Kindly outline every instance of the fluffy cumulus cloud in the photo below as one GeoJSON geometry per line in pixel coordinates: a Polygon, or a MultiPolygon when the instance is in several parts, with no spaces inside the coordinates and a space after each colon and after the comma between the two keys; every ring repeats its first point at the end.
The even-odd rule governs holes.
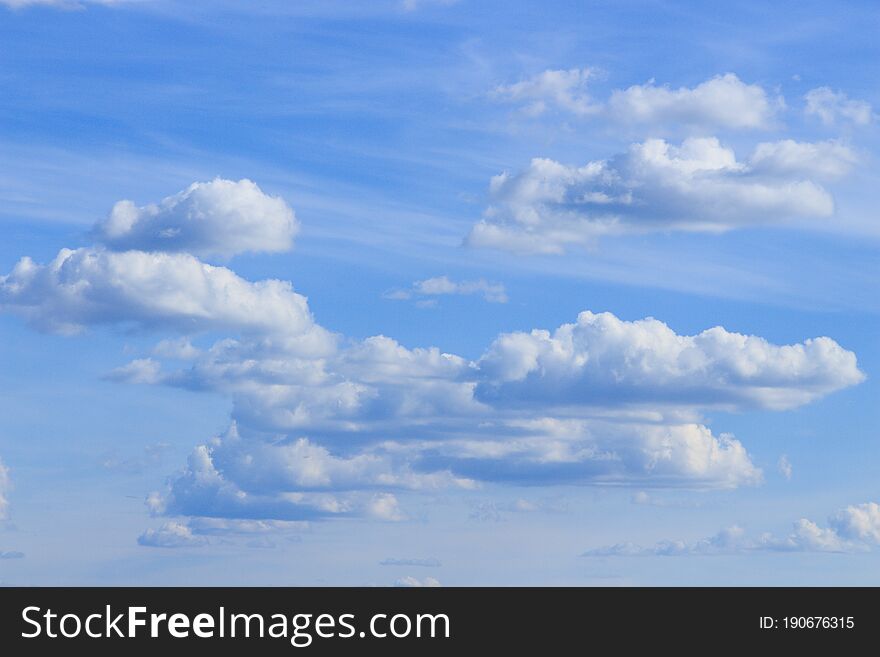
{"type": "Polygon", "coordinates": [[[165,495],[156,494],[147,501],[155,513],[168,515],[259,520],[304,521],[333,517],[364,515],[380,520],[395,521],[406,519],[396,497],[387,490],[435,490],[454,487],[471,489],[473,481],[453,476],[449,471],[415,472],[405,463],[395,464],[388,454],[361,451],[350,456],[338,456],[306,439],[271,441],[260,438],[242,438],[234,424],[226,434],[196,448],[190,456],[185,470],[173,480],[165,495]]]}
{"type": "Polygon", "coordinates": [[[691,88],[685,87],[674,89],[667,86],[658,86],[653,81],[643,85],[635,85],[623,90],[614,90],[608,102],[609,115],[618,121],[647,124],[686,124],[716,128],[755,129],[767,128],[772,125],[777,111],[783,106],[782,98],[771,98],[761,86],[742,82],[735,74],[728,73],[713,78],[691,88]]]}
{"type": "Polygon", "coordinates": [[[793,176],[815,177],[821,179],[834,179],[846,174],[858,163],[858,157],[851,148],[838,141],[827,141],[812,143],[805,143],[787,139],[779,141],[759,144],[752,155],[749,165],[753,173],[760,175],[788,177],[793,176]]]}
{"type": "Polygon", "coordinates": [[[385,294],[385,297],[394,300],[407,300],[415,298],[422,304],[434,304],[434,297],[449,295],[481,295],[485,301],[492,303],[507,303],[508,297],[503,284],[490,282],[483,279],[454,281],[444,275],[415,282],[410,289],[393,290],[385,294]]]}
{"type": "Polygon", "coordinates": [[[125,324],[145,328],[166,328],[189,332],[224,330],[299,340],[305,349],[320,349],[333,340],[329,334],[314,323],[305,298],[294,292],[289,283],[276,280],[253,282],[246,281],[227,268],[208,265],[190,254],[134,251],[115,252],[97,247],[63,250],[48,264],[38,264],[27,257],[21,259],[8,275],[0,276],[0,308],[20,314],[41,329],[71,334],[93,324],[125,324]]]}
{"type": "Polygon", "coordinates": [[[826,125],[832,125],[846,123],[857,125],[867,125],[873,121],[873,111],[869,102],[851,99],[843,92],[835,91],[828,87],[821,87],[810,90],[805,96],[805,113],[809,116],[816,117],[826,125]]]}
{"type": "Polygon", "coordinates": [[[781,537],[766,533],[754,538],[747,536],[743,529],[735,526],[711,537],[693,542],[663,540],[650,547],[643,547],[629,542],[588,550],[582,556],[643,556],[647,555],[666,556],[725,554],[754,551],[809,552],[857,552],[871,550],[880,546],[880,505],[870,502],[863,504],[849,506],[832,515],[824,527],[804,517],[795,522],[790,533],[781,537]]]}
{"type": "Polygon", "coordinates": [[[690,419],[699,408],[792,408],[862,380],[854,355],[826,337],[794,345],[775,346],[760,338],[714,328],[694,336],[680,336],[658,320],[623,321],[613,315],[584,312],[576,320],[553,331],[503,334],[474,362],[434,349],[409,349],[382,335],[350,344],[331,355],[313,361],[237,341],[224,341],[201,352],[188,367],[164,370],[164,362],[154,361],[128,380],[223,391],[231,395],[237,428],[195,449],[186,468],[154,502],[154,511],[171,515],[299,520],[356,514],[391,520],[404,518],[395,495],[400,492],[474,488],[484,482],[524,484],[582,483],[646,484],[695,487],[732,487],[760,482],[762,475],[739,440],[690,419]]]}
{"type": "Polygon", "coordinates": [[[662,231],[722,231],[744,226],[777,224],[796,218],[829,218],[834,212],[832,195],[822,186],[823,180],[844,174],[856,159],[847,146],[834,142],[807,144],[790,141],[760,144],[748,160],[738,161],[734,152],[714,138],[687,138],[678,147],[658,138],[634,144],[623,154],[577,167],[542,158],[533,159],[527,168],[518,174],[503,173],[493,178],[490,185],[491,204],[466,239],[469,245],[498,248],[520,252],[561,253],[567,246],[591,244],[603,236],[662,231]]]}
{"type": "Polygon", "coordinates": [[[793,345],[776,346],[759,337],[729,332],[718,326],[692,336],[679,335],[662,322],[651,318],[632,322],[624,321],[609,313],[580,313],[575,323],[562,325],[552,333],[545,330],[500,335],[479,362],[479,370],[483,376],[475,392],[479,400],[496,404],[539,407],[647,401],[655,403],[783,409],[795,407],[863,380],[854,355],[829,338],[821,337],[793,345]]]}
{"type": "MultiPolygon", "coordinates": [[[[247,281],[228,268],[210,265],[170,244],[167,251],[116,248],[109,245],[63,250],[47,265],[24,258],[0,282],[0,306],[44,329],[71,332],[100,324],[177,333],[108,375],[113,380],[220,392],[231,398],[233,423],[227,433],[195,446],[184,468],[170,478],[165,489],[148,496],[149,509],[169,522],[140,536],[140,544],[163,547],[198,545],[217,535],[259,535],[313,520],[358,516],[389,522],[407,520],[406,499],[419,492],[468,491],[487,483],[530,484],[573,483],[727,488],[757,483],[762,477],[743,444],[732,435],[714,433],[699,416],[703,409],[789,409],[861,381],[855,355],[825,336],[785,346],[715,327],[693,336],[680,335],[658,320],[625,321],[607,313],[585,312],[557,329],[501,334],[479,358],[469,359],[434,348],[410,348],[382,335],[352,341],[333,334],[314,322],[306,299],[281,280],[247,281]]],[[[732,154],[711,141],[686,144],[673,169],[687,172],[690,160],[720,160],[719,167],[735,168],[732,154]]],[[[441,277],[418,282],[413,289],[423,295],[462,293],[503,294],[503,290],[441,277]]],[[[207,205],[199,221],[212,226],[234,211],[207,205]]],[[[765,167],[779,181],[784,167],[767,154],[765,167]]],[[[233,209],[238,202],[234,194],[224,201],[233,209]]]]}
{"type": "Polygon", "coordinates": [[[563,111],[582,116],[598,113],[601,108],[598,104],[594,104],[587,92],[587,83],[594,75],[594,71],[588,68],[578,69],[565,70],[548,70],[526,79],[507,85],[498,85],[490,95],[497,100],[521,105],[525,113],[534,116],[542,114],[549,109],[563,111]]]}
{"type": "Polygon", "coordinates": [[[7,497],[8,492],[11,488],[11,482],[8,469],[4,464],[2,460],[0,460],[0,520],[7,519],[9,503],[7,497]]]}
{"type": "MultiPolygon", "coordinates": [[[[715,436],[706,426],[690,423],[656,425],[637,421],[558,420],[552,417],[533,421],[511,421],[484,426],[487,435],[439,441],[415,446],[419,450],[416,462],[424,466],[447,468],[461,476],[511,484],[543,485],[592,483],[597,484],[636,485],[650,482],[657,486],[701,488],[728,488],[759,483],[763,474],[752,462],[744,446],[730,435],[715,436]]],[[[399,450],[412,451],[413,445],[397,445],[399,450]]]]}
{"type": "Polygon", "coordinates": [[[193,184],[185,190],[158,203],[140,207],[127,200],[116,203],[108,217],[96,225],[93,232],[97,239],[111,249],[174,252],[184,251],[201,256],[228,256],[244,252],[282,252],[290,249],[299,226],[293,211],[282,198],[266,195],[253,181],[216,179],[211,182],[193,184]]]}
{"type": "Polygon", "coordinates": [[[767,129],[774,126],[777,114],[785,106],[781,96],[771,96],[761,85],[745,83],[732,73],[716,76],[693,87],[673,88],[650,81],[646,84],[613,90],[607,100],[596,100],[588,93],[588,83],[596,77],[596,70],[588,68],[567,69],[549,69],[514,83],[496,86],[489,94],[494,100],[518,105],[526,115],[536,117],[551,111],[562,112],[578,117],[595,116],[611,122],[647,126],[654,130],[681,126],[703,129],[767,129]]]}

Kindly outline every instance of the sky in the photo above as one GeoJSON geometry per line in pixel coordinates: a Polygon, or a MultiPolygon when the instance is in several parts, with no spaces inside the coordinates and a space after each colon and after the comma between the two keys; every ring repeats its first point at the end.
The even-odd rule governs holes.
{"type": "Polygon", "coordinates": [[[0,585],[880,585],[880,517],[878,420],[880,231],[872,192],[878,185],[878,11],[873,2],[756,3],[421,0],[338,1],[0,0],[0,585]]]}

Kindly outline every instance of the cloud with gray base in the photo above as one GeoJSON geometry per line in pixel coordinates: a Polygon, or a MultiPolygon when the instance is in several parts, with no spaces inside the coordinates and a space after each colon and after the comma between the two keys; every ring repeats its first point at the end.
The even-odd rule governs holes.
{"type": "Polygon", "coordinates": [[[194,183],[185,190],[158,203],[140,207],[127,200],[116,202],[108,217],[95,226],[93,234],[97,241],[116,251],[138,250],[142,251],[187,252],[199,256],[214,256],[229,257],[238,253],[283,252],[291,249],[300,226],[293,211],[282,198],[267,195],[252,181],[244,179],[237,182],[218,178],[208,183],[194,183]]]}
{"type": "Polygon", "coordinates": [[[606,160],[595,160],[578,167],[543,158],[534,158],[526,169],[516,174],[505,172],[494,177],[490,184],[491,203],[465,240],[467,245],[527,253],[559,254],[569,248],[594,245],[600,238],[657,232],[719,232],[751,226],[786,225],[797,219],[827,219],[834,213],[834,201],[822,182],[838,178],[850,170],[858,158],[849,147],[834,141],[803,143],[787,140],[759,144],[747,160],[738,160],[733,150],[713,137],[687,138],[678,146],[657,138],[633,145],[625,152],[606,160]]]}

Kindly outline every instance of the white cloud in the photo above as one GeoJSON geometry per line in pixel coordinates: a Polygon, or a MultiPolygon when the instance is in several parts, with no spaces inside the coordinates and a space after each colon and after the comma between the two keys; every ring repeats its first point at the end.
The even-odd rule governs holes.
{"type": "Polygon", "coordinates": [[[481,295],[485,301],[492,303],[506,303],[508,299],[504,285],[500,283],[492,283],[484,279],[453,281],[444,275],[414,282],[410,290],[393,290],[385,294],[385,298],[396,300],[406,300],[416,297],[431,297],[449,295],[481,295]]]}
{"type": "Polygon", "coordinates": [[[830,179],[839,177],[848,173],[858,161],[856,154],[847,146],[836,141],[827,141],[812,143],[804,143],[787,139],[782,141],[758,144],[750,160],[750,168],[754,173],[763,175],[802,176],[830,179]]]}
{"type": "Polygon", "coordinates": [[[469,480],[608,482],[704,487],[727,487],[758,482],[761,476],[741,443],[728,435],[715,436],[707,427],[691,419],[700,408],[788,410],[863,380],[854,355],[829,338],[815,338],[799,344],[778,346],[758,337],[736,334],[717,327],[692,336],[680,335],[658,320],[624,321],[610,314],[585,313],[554,331],[502,334],[476,362],[432,349],[408,349],[383,336],[368,338],[320,359],[306,359],[246,342],[225,340],[209,349],[187,369],[164,372],[152,361],[121,368],[116,377],[225,392],[233,396],[233,417],[253,435],[255,430],[273,435],[295,431],[346,443],[360,435],[358,450],[334,454],[310,438],[222,440],[199,448],[221,474],[216,487],[255,493],[268,481],[272,493],[393,488],[412,490],[468,485],[469,480]]]}
{"type": "Polygon", "coordinates": [[[562,325],[552,333],[544,330],[504,334],[495,340],[478,363],[482,377],[475,396],[484,403],[546,408],[585,404],[605,405],[644,401],[695,406],[719,406],[783,409],[795,407],[863,380],[854,355],[829,338],[821,337],[793,345],[776,346],[759,337],[729,332],[718,326],[692,336],[678,335],[664,323],[650,318],[633,322],[623,321],[610,313],[581,312],[575,323],[562,325]]]}
{"type": "Polygon", "coordinates": [[[305,297],[294,292],[289,283],[276,280],[246,281],[227,268],[208,265],[189,254],[132,251],[116,252],[91,247],[72,250],[63,248],[54,260],[41,266],[25,256],[17,263],[10,274],[0,277],[0,308],[18,313],[41,329],[71,334],[91,325],[124,324],[147,328],[169,328],[189,333],[212,330],[223,330],[258,335],[269,335],[293,341],[311,354],[332,348],[333,337],[314,323],[305,297]]]}
{"type": "Polygon", "coordinates": [[[5,520],[8,516],[9,501],[6,497],[12,486],[8,466],[7,468],[0,459],[0,520],[5,520]]]}
{"type": "MultiPolygon", "coordinates": [[[[699,418],[701,409],[792,408],[863,380],[853,354],[825,336],[783,347],[716,327],[693,336],[679,335],[655,319],[627,322],[609,314],[580,313],[576,322],[554,330],[502,334],[474,361],[433,348],[407,348],[386,335],[348,341],[315,324],[306,299],[281,280],[246,281],[227,268],[208,265],[189,253],[128,251],[91,247],[62,251],[46,266],[23,257],[9,275],[0,277],[0,307],[22,315],[40,328],[68,332],[102,324],[177,332],[109,377],[117,380],[223,392],[232,398],[232,430],[194,449],[184,470],[169,481],[168,489],[147,499],[154,514],[192,520],[145,533],[141,541],[152,545],[197,542],[208,534],[236,531],[224,522],[281,531],[281,523],[357,515],[395,522],[408,517],[397,495],[414,492],[473,488],[481,482],[615,484],[713,488],[756,484],[762,476],[740,441],[726,434],[715,435],[699,418]],[[209,331],[226,335],[209,347],[194,347],[191,336],[209,331]]],[[[711,140],[694,140],[672,155],[661,148],[667,167],[681,173],[721,168],[748,177],[731,153],[711,140]]],[[[440,277],[416,283],[413,293],[437,295],[465,291],[501,294],[479,282],[457,282],[440,277]]]]}
{"type": "Polygon", "coordinates": [[[190,361],[195,359],[203,353],[192,344],[188,338],[183,337],[181,338],[161,340],[152,351],[152,355],[162,358],[190,361]]]}
{"type": "Polygon", "coordinates": [[[752,463],[744,446],[730,435],[714,436],[706,426],[691,423],[667,425],[620,421],[542,419],[513,421],[484,424],[482,433],[474,429],[469,436],[414,444],[390,443],[385,447],[412,453],[416,463],[424,467],[448,469],[460,476],[481,480],[525,485],[594,484],[643,485],[648,482],[658,487],[729,488],[760,483],[763,473],[752,463]]]}
{"type": "Polygon", "coordinates": [[[857,125],[868,125],[873,119],[873,113],[871,105],[865,101],[849,99],[845,93],[833,91],[830,87],[820,87],[810,90],[805,96],[805,113],[809,116],[814,116],[818,118],[826,125],[832,125],[847,122],[857,125]]]}
{"type": "Polygon", "coordinates": [[[147,529],[138,539],[138,544],[149,547],[171,548],[194,547],[206,545],[207,541],[204,537],[194,535],[189,527],[180,522],[165,522],[159,529],[147,529]]]}
{"type": "Polygon", "coordinates": [[[875,545],[880,544],[880,505],[872,502],[849,506],[832,516],[830,520],[831,526],[836,533],[844,539],[875,545]]]}
{"type": "Polygon", "coordinates": [[[656,86],[653,81],[643,85],[635,85],[623,90],[614,90],[608,102],[608,114],[615,121],[649,124],[686,124],[716,128],[752,128],[765,129],[772,126],[776,113],[784,104],[781,98],[771,99],[761,86],[742,82],[735,74],[727,73],[708,80],[692,88],[684,87],[673,89],[667,86],[656,86]]]}
{"type": "Polygon", "coordinates": [[[785,105],[782,96],[772,97],[759,85],[743,83],[733,72],[716,76],[693,87],[673,89],[668,86],[657,86],[653,80],[645,84],[614,90],[606,102],[594,100],[589,94],[588,84],[596,75],[596,70],[588,68],[550,69],[515,83],[495,87],[490,95],[495,100],[518,104],[526,115],[536,117],[553,110],[579,116],[597,116],[614,123],[650,125],[654,130],[671,126],[685,126],[716,129],[767,129],[773,126],[778,112],[785,105]]]}
{"type": "Polygon", "coordinates": [[[395,586],[400,587],[440,587],[441,585],[439,581],[432,577],[426,577],[422,580],[412,576],[405,576],[395,581],[395,586]]]}
{"type": "Polygon", "coordinates": [[[778,471],[786,481],[790,481],[792,477],[793,473],[793,469],[792,465],[787,456],[783,454],[779,459],[777,465],[777,469],[778,471]]]}
{"type": "Polygon", "coordinates": [[[407,490],[435,490],[447,488],[473,488],[473,481],[453,476],[449,471],[415,472],[405,462],[395,463],[387,453],[365,451],[348,456],[338,456],[306,439],[270,441],[260,438],[242,438],[234,424],[226,434],[196,448],[190,456],[186,470],[171,482],[169,489],[162,495],[152,496],[148,503],[155,512],[171,515],[267,520],[306,520],[337,516],[364,515],[380,520],[395,521],[405,518],[396,498],[388,489],[407,490]]]}
{"type": "Polygon", "coordinates": [[[725,554],[754,551],[811,552],[859,552],[873,549],[880,546],[880,505],[871,502],[863,504],[849,506],[829,517],[829,527],[822,527],[810,520],[803,518],[794,523],[791,533],[780,538],[768,533],[754,539],[747,537],[742,529],[735,526],[712,537],[691,543],[683,541],[661,541],[650,547],[643,547],[630,543],[625,543],[589,550],[582,556],[639,556],[650,555],[673,556],[700,554],[725,554]]]}
{"type": "Polygon", "coordinates": [[[381,493],[373,496],[369,501],[366,508],[367,515],[375,519],[383,521],[394,522],[405,520],[407,517],[400,508],[399,503],[396,497],[389,493],[381,493]]]}
{"type": "Polygon", "coordinates": [[[233,397],[233,416],[246,430],[242,436],[235,430],[194,450],[187,469],[155,503],[156,510],[172,515],[288,520],[361,515],[393,520],[405,517],[389,492],[469,488],[484,480],[519,484],[588,483],[724,488],[758,483],[762,476],[739,441],[690,419],[699,408],[792,408],[862,380],[854,355],[826,337],[794,345],[775,346],[758,337],[730,333],[718,327],[693,336],[680,336],[655,319],[625,322],[612,315],[584,312],[572,323],[551,331],[502,334],[476,362],[432,349],[407,349],[384,335],[372,337],[320,358],[308,359],[256,342],[225,340],[206,350],[187,369],[165,372],[153,365],[138,364],[128,378],[226,392],[233,397]],[[315,440],[338,446],[333,451],[315,440]]]}
{"type": "Polygon", "coordinates": [[[733,151],[714,138],[688,138],[677,147],[657,138],[632,145],[627,152],[607,160],[593,161],[581,167],[568,166],[548,159],[534,158],[528,168],[515,176],[505,172],[493,178],[490,185],[492,203],[466,239],[468,244],[527,253],[560,253],[569,245],[589,245],[602,236],[663,231],[722,231],[744,226],[778,224],[793,218],[830,217],[835,207],[831,196],[815,179],[828,172],[841,173],[851,162],[851,153],[842,145],[810,145],[787,142],[761,145],[750,161],[738,162],[733,151]],[[799,165],[792,161],[794,155],[807,157],[799,165]]]}
{"type": "Polygon", "coordinates": [[[140,207],[127,200],[116,203],[108,217],[97,224],[93,232],[97,240],[115,250],[132,250],[192,253],[201,256],[217,255],[226,257],[243,252],[282,252],[290,249],[299,226],[293,211],[280,197],[267,196],[253,181],[244,179],[236,182],[219,178],[207,183],[194,183],[185,190],[158,203],[140,207]]]}
{"type": "Polygon", "coordinates": [[[526,113],[533,116],[539,115],[550,109],[560,110],[577,115],[586,115],[598,113],[602,107],[593,103],[587,91],[587,83],[594,75],[594,71],[588,68],[578,69],[565,70],[547,70],[527,79],[508,85],[499,85],[492,92],[492,97],[498,100],[523,104],[523,108],[526,113]]]}

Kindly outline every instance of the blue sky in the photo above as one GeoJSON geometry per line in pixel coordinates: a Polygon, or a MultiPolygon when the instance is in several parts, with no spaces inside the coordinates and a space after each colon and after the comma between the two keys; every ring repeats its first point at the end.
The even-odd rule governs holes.
{"type": "Polygon", "coordinates": [[[877,188],[877,10],[871,3],[730,3],[721,8],[682,2],[221,2],[1,0],[0,5],[0,477],[0,581],[4,584],[691,584],[877,584],[880,532],[877,481],[878,266],[880,238],[871,191],[877,188]]]}

